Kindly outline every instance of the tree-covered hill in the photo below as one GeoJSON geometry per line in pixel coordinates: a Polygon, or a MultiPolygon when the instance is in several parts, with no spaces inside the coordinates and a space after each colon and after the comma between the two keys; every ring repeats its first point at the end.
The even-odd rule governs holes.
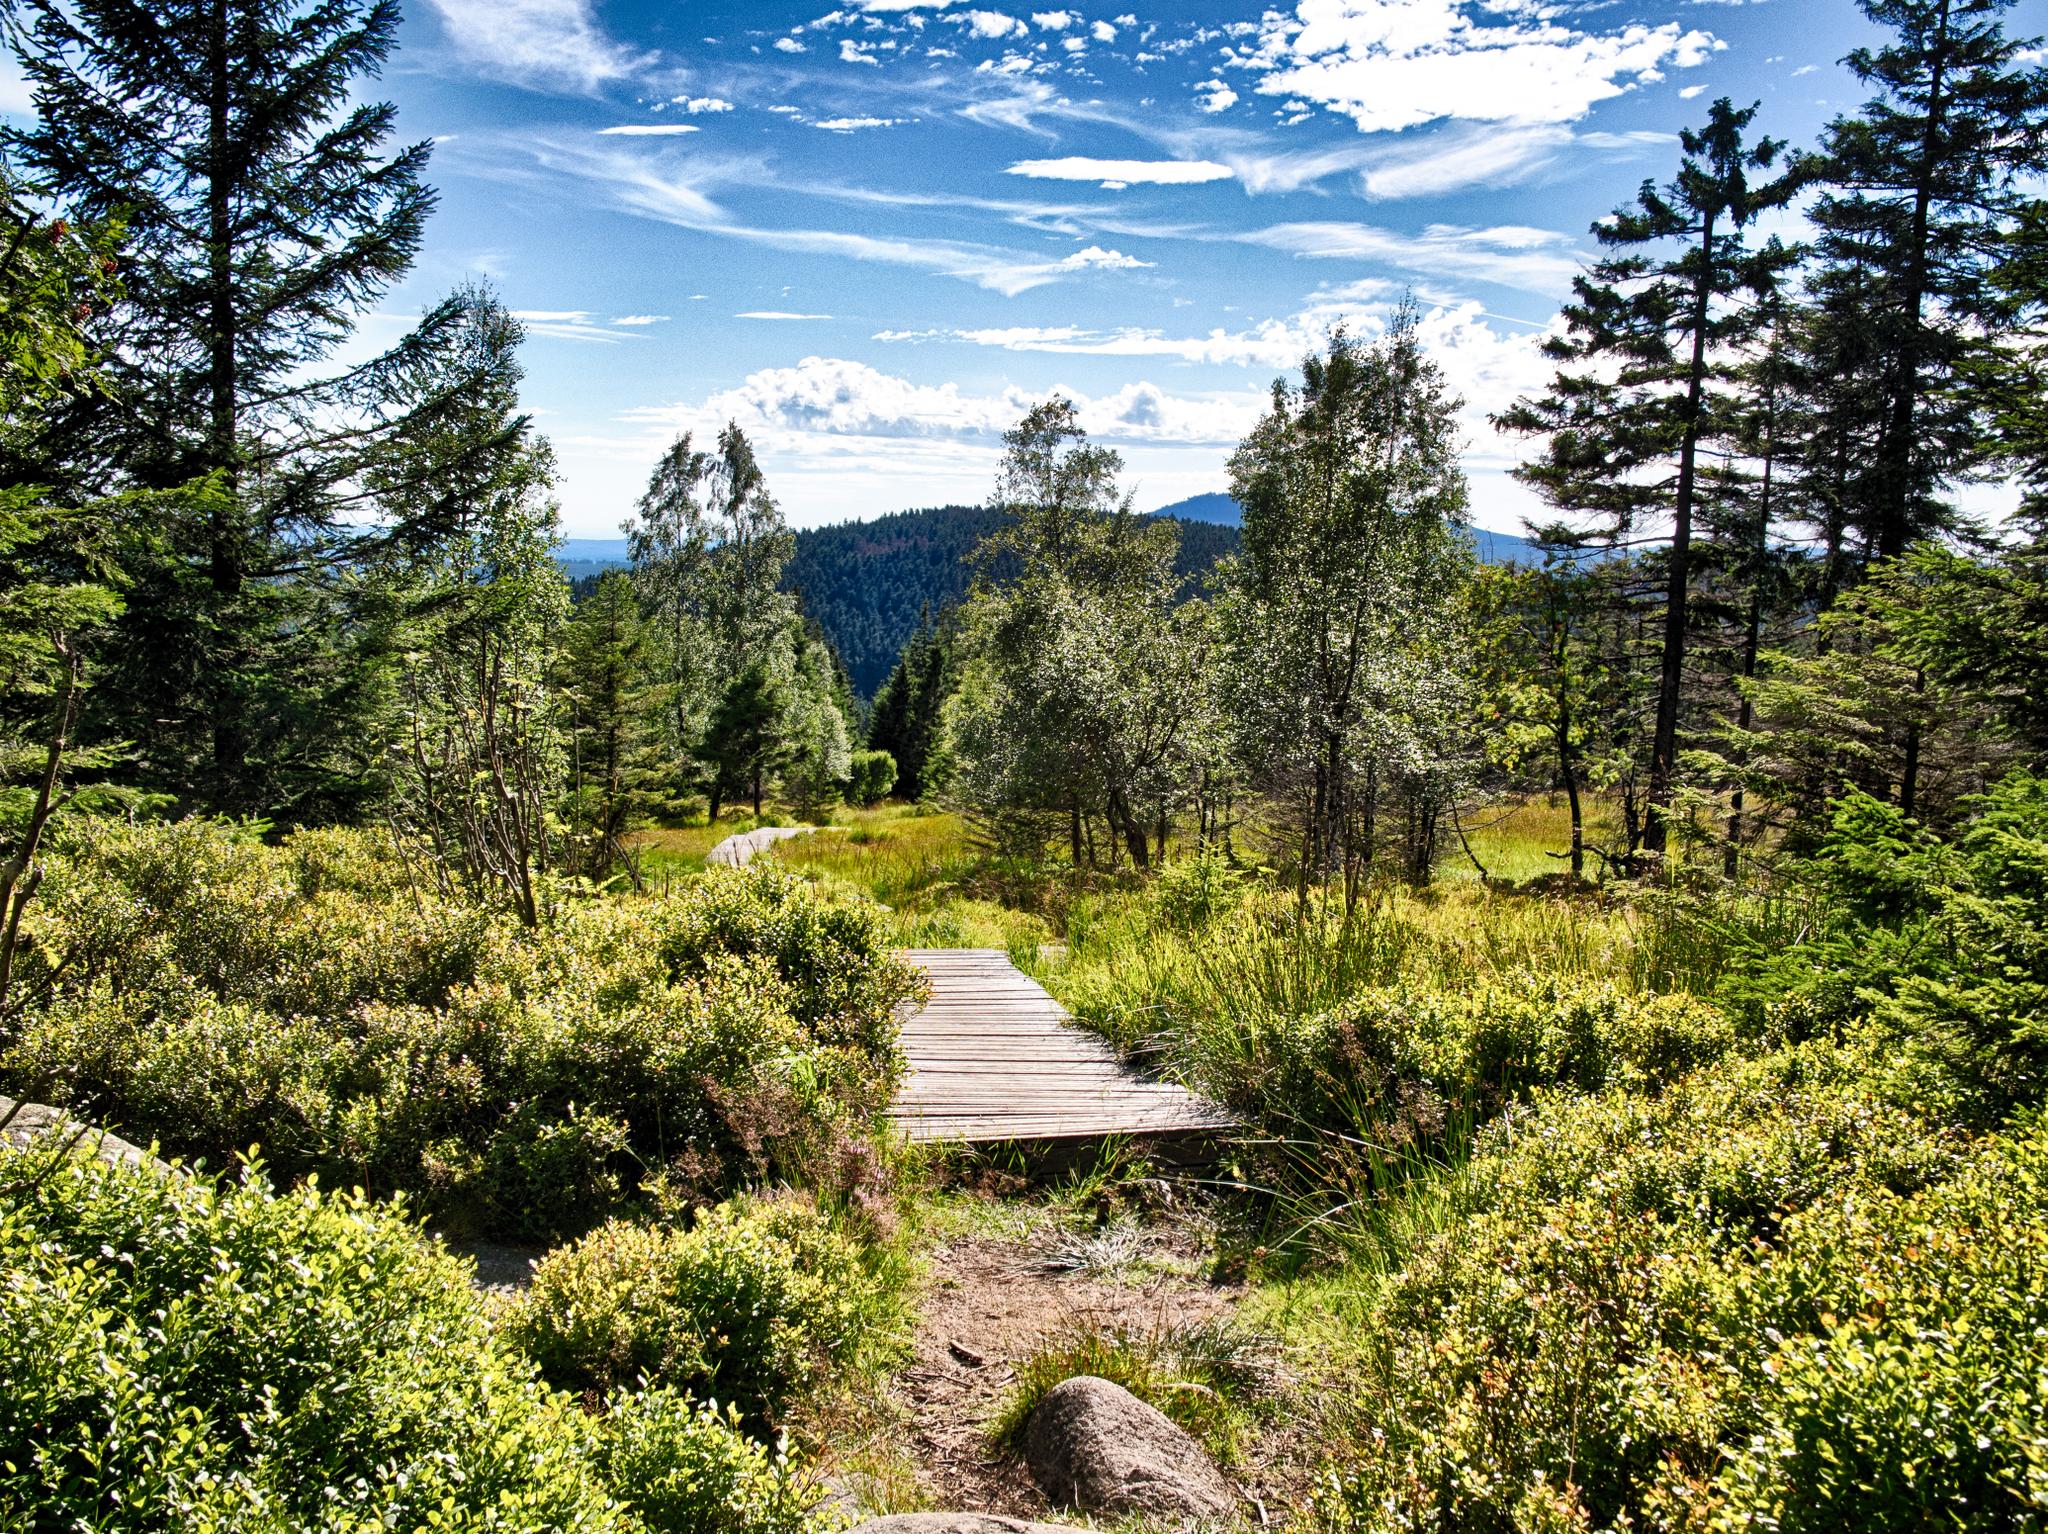
{"type": "MultiPolygon", "coordinates": [[[[965,595],[972,573],[967,559],[979,542],[998,529],[1004,518],[987,506],[952,506],[913,510],[799,532],[784,581],[835,646],[857,693],[872,698],[925,612],[938,613],[965,595]]],[[[1195,590],[1198,577],[1239,546],[1235,527],[1184,522],[1177,568],[1195,590]]]]}

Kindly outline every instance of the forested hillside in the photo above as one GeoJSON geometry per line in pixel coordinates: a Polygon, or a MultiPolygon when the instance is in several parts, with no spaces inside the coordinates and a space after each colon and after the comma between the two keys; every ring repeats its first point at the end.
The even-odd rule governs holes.
{"type": "MultiPolygon", "coordinates": [[[[836,648],[857,695],[872,698],[924,616],[937,614],[961,601],[974,577],[973,551],[1013,519],[987,506],[950,506],[901,512],[873,519],[799,531],[784,583],[836,648]]],[[[1190,596],[1199,590],[1202,577],[1239,544],[1235,528],[1184,522],[1174,567],[1190,596]]],[[[1009,579],[1015,572],[1014,560],[997,559],[990,569],[995,580],[1009,579]]]]}

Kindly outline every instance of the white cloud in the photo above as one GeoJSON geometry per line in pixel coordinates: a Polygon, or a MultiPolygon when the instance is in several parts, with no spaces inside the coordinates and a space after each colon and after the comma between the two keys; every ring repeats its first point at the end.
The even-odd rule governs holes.
{"type": "Polygon", "coordinates": [[[615,326],[628,327],[643,327],[667,322],[671,317],[667,315],[635,314],[615,317],[610,323],[615,326]]]}
{"type": "Polygon", "coordinates": [[[1091,34],[1095,41],[1105,44],[1113,44],[1117,37],[1117,29],[1109,22],[1098,20],[1091,25],[1091,34]]]}
{"type": "Polygon", "coordinates": [[[1115,250],[1092,245],[1071,254],[1055,264],[1057,270],[1074,271],[1090,269],[1106,269],[1125,270],[1151,267],[1155,264],[1125,254],[1115,250]]]}
{"type": "Polygon", "coordinates": [[[695,124],[634,124],[618,125],[598,130],[601,136],[645,136],[652,137],[685,135],[700,131],[695,124]]]}
{"type": "Polygon", "coordinates": [[[1238,94],[1219,78],[1213,78],[1197,88],[1199,110],[1206,114],[1219,114],[1239,100],[1238,94]]]}
{"type": "Polygon", "coordinates": [[[1495,187],[1513,184],[1548,167],[1578,142],[1570,130],[1552,125],[1526,125],[1473,130],[1441,130],[1372,157],[1363,170],[1361,184],[1368,197],[1394,199],[1435,194],[1475,185],[1495,187]]]}
{"type": "Polygon", "coordinates": [[[714,97],[680,97],[673,98],[673,103],[681,106],[685,112],[691,115],[728,113],[735,109],[730,101],[714,97]]]}
{"type": "Polygon", "coordinates": [[[735,314],[734,318],[740,319],[770,321],[825,321],[834,318],[828,314],[767,310],[769,311],[748,311],[735,314]]]}
{"type": "Polygon", "coordinates": [[[1692,100],[1703,94],[1708,87],[1704,84],[1696,84],[1681,88],[1677,93],[1680,99],[1687,100],[1692,100]]]}
{"type": "Polygon", "coordinates": [[[1292,252],[1298,256],[1375,262],[1395,269],[1457,279],[1483,281],[1544,294],[1563,292],[1579,265],[1564,235],[1518,226],[1472,229],[1433,224],[1416,236],[1352,221],[1285,223],[1230,236],[1239,241],[1292,252]]]}
{"type": "Polygon", "coordinates": [[[1637,82],[1661,79],[1660,66],[1693,67],[1724,46],[1710,34],[1673,24],[1633,24],[1605,33],[1581,32],[1560,22],[1551,8],[1484,0],[1416,0],[1400,5],[1381,0],[1299,0],[1294,17],[1266,14],[1258,50],[1243,61],[1256,74],[1259,93],[1307,99],[1353,119],[1361,131],[1397,130],[1444,118],[1531,123],[1572,121],[1598,101],[1621,94],[1637,82]]]}
{"type": "Polygon", "coordinates": [[[1000,450],[1000,439],[1035,402],[1057,391],[1074,400],[1090,437],[1106,442],[1234,444],[1259,416],[1267,400],[1262,391],[1209,394],[1173,394],[1148,381],[1134,381],[1103,397],[1064,387],[1028,392],[1012,387],[995,394],[964,394],[956,383],[926,386],[856,361],[810,356],[790,367],[757,370],[738,386],[712,394],[701,403],[630,411],[628,419],[682,427],[735,421],[752,436],[759,432],[788,446],[788,434],[814,438],[872,438],[894,443],[920,439],[979,441],[992,453],[1000,450]]]}
{"type": "Polygon", "coordinates": [[[776,39],[773,46],[776,50],[789,54],[801,54],[807,52],[807,46],[792,36],[783,36],[776,39]]]}
{"type": "Polygon", "coordinates": [[[527,334],[549,338],[609,344],[637,338],[626,330],[612,328],[593,320],[591,312],[583,310],[527,310],[511,310],[513,318],[519,321],[527,334]]]}
{"type": "Polygon", "coordinates": [[[790,252],[834,256],[925,271],[968,282],[1009,297],[1060,280],[1088,267],[1127,262],[1114,251],[1085,259],[1051,260],[997,247],[936,239],[879,236],[836,230],[761,227],[740,222],[710,197],[706,188],[722,181],[759,180],[757,163],[708,164],[623,152],[582,152],[570,146],[547,144],[535,151],[544,166],[560,175],[606,189],[618,207],[675,226],[790,252]]]}
{"type": "Polygon", "coordinates": [[[1031,17],[1032,22],[1043,30],[1063,31],[1072,26],[1077,18],[1070,12],[1063,10],[1045,12],[1032,12],[1031,17]]]}
{"type": "Polygon", "coordinates": [[[1072,181],[1094,181],[1113,187],[1140,184],[1188,185],[1232,178],[1231,167],[1206,160],[1144,161],[1067,157],[1058,159],[1021,161],[1009,166],[1006,173],[1036,179],[1072,181]]]}
{"type": "Polygon", "coordinates": [[[871,117],[846,117],[818,120],[810,125],[819,129],[842,133],[898,125],[907,120],[899,118],[871,117]]]}
{"type": "Polygon", "coordinates": [[[490,74],[524,86],[588,92],[641,71],[652,62],[651,56],[627,50],[603,33],[589,0],[428,0],[455,51],[490,74]]]}
{"type": "Polygon", "coordinates": [[[974,36],[985,39],[1000,39],[1014,35],[1023,36],[1028,34],[1030,28],[1023,22],[1002,12],[976,9],[947,16],[946,20],[962,25],[974,36]]]}
{"type": "Polygon", "coordinates": [[[869,65],[879,67],[879,61],[872,52],[869,45],[849,39],[842,39],[839,46],[839,58],[843,63],[869,65]]]}
{"type": "Polygon", "coordinates": [[[1799,67],[1792,72],[1792,77],[1797,78],[1817,72],[1818,66],[1808,64],[1799,67]]]}

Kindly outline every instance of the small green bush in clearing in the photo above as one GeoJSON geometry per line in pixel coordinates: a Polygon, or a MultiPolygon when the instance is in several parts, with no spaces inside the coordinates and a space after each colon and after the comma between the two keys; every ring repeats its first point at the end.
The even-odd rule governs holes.
{"type": "Polygon", "coordinates": [[[817,1488],[796,1474],[785,1445],[771,1447],[746,1435],[737,1408],[695,1402],[663,1386],[613,1398],[600,1424],[595,1459],[600,1472],[652,1534],[801,1534],[818,1499],[817,1488]]]}
{"type": "Polygon", "coordinates": [[[850,758],[847,797],[856,806],[870,806],[876,804],[896,785],[898,766],[892,754],[886,751],[855,751],[850,758]]]}
{"type": "Polygon", "coordinates": [[[701,1211],[688,1231],[615,1222],[543,1258],[508,1319],[508,1333],[552,1382],[567,1389],[614,1394],[644,1380],[736,1405],[752,1420],[770,1420],[826,1366],[850,1357],[878,1297],[857,1249],[812,1207],[793,1198],[773,1202],[743,1201],[701,1211]]]}

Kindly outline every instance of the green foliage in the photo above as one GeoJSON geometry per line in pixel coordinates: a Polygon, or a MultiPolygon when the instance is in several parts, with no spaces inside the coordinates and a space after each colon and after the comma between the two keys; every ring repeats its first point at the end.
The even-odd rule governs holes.
{"type": "Polygon", "coordinates": [[[122,1534],[172,1528],[379,1530],[415,1526],[516,1534],[665,1534],[714,1528],[734,1534],[797,1534],[815,1497],[787,1453],[747,1437],[737,1414],[660,1389],[617,1400],[602,1418],[546,1388],[492,1326],[460,1263],[419,1235],[403,1208],[307,1187],[276,1195],[258,1168],[231,1182],[77,1159],[56,1168],[37,1152],[0,1150],[0,1411],[0,1520],[12,1527],[87,1527],[122,1534]]]}
{"type": "Polygon", "coordinates": [[[614,570],[600,577],[592,593],[579,602],[563,636],[556,675],[569,715],[569,820],[584,843],[577,861],[592,877],[601,879],[622,863],[634,874],[627,838],[670,806],[675,770],[661,737],[661,724],[669,708],[665,689],[654,684],[653,646],[630,577],[614,570]]]}
{"type": "Polygon", "coordinates": [[[35,1005],[4,1065],[8,1081],[52,1090],[84,1116],[218,1166],[256,1142],[282,1174],[416,1192],[438,1218],[540,1236],[587,1229],[658,1170],[705,1197],[752,1178],[809,1176],[831,1191],[856,1192],[873,1168],[850,1148],[866,1135],[895,1078],[893,1008],[915,982],[888,950],[879,910],[835,903],[773,869],[714,873],[663,899],[573,904],[540,929],[417,889],[388,847],[361,833],[300,833],[271,849],[212,825],[189,823],[82,833],[48,883],[22,979],[35,1005]]]}
{"type": "MultiPolygon", "coordinates": [[[[1362,1529],[1611,1527],[1625,1513],[1649,1527],[1685,1527],[1698,1505],[1718,1506],[1732,1528],[1757,1505],[1716,1481],[1730,1452],[1771,1423],[1812,1422],[1782,1362],[1811,1347],[1843,1315],[1863,1314],[1875,1334],[1911,1345],[1916,1319],[1858,1292],[1854,1274],[1881,1251],[1854,1229],[1866,1209],[1937,1207],[1971,1182],[1971,1156],[1915,1113],[1871,1092],[1868,1058],[1818,1044],[1692,1077],[1657,1099],[1616,1088],[1592,1097],[1552,1095],[1491,1131],[1458,1187],[1459,1218],[1418,1242],[1377,1300],[1372,1378],[1358,1401],[1360,1461],[1325,1506],[1334,1523],[1362,1529]],[[1817,1255],[1839,1241],[1854,1248],[1831,1275],[1813,1265],[1817,1255]]],[[[1974,1314],[2011,1348],[2037,1318],[2025,1284],[1974,1314]]],[[[1901,1439],[1876,1432],[1842,1449],[1897,1471],[1917,1453],[1901,1439]]],[[[1940,1263],[1913,1278],[1923,1294],[1942,1292],[1951,1274],[1940,1263]]],[[[1966,1376],[1926,1380],[1929,1411],[1966,1376]]],[[[1921,1527],[1899,1510],[1864,1527],[1921,1527]]],[[[1889,1407],[1872,1399],[1866,1421],[1873,1429],[1889,1407]]],[[[1986,1484],[1960,1487],[1981,1507],[1986,1484]]],[[[1802,1486],[1794,1459],[1783,1487],[1802,1486]]],[[[2011,1482],[2017,1452],[1996,1477],[2011,1482]]]]}
{"type": "Polygon", "coordinates": [[[611,1396],[649,1383],[728,1403],[753,1420],[773,1420],[826,1367],[850,1358],[877,1304],[859,1250],[809,1205],[786,1198],[775,1202],[728,1203],[700,1211],[688,1230],[614,1222],[542,1259],[507,1321],[508,1334],[554,1385],[611,1396]]]}
{"type": "Polygon", "coordinates": [[[1272,1373],[1269,1343],[1222,1320],[1162,1322],[1102,1330],[1076,1325],[1042,1343],[1016,1365],[1016,1377],[989,1426],[990,1435],[999,1443],[1018,1445],[1035,1408],[1052,1389],[1068,1379],[1084,1375],[1110,1380],[1169,1417],[1227,1464],[1237,1456],[1244,1435],[1269,1386],[1272,1373]]]}
{"type": "Polygon", "coordinates": [[[808,1528],[818,1493],[798,1475],[785,1442],[772,1448],[745,1434],[737,1407],[695,1403],[662,1386],[612,1398],[602,1422],[594,1458],[602,1476],[650,1534],[799,1534],[808,1528]]]}
{"type": "Polygon", "coordinates": [[[495,1340],[458,1263],[422,1239],[400,1212],[308,1188],[276,1196],[254,1171],[237,1184],[76,1161],[52,1174],[24,1176],[26,1156],[0,1149],[0,1410],[0,1520],[17,1527],[89,1527],[108,1530],[444,1527],[519,1531],[633,1529],[609,1499],[581,1412],[539,1386],[527,1367],[495,1340]]]}
{"type": "Polygon", "coordinates": [[[875,805],[895,787],[897,780],[897,761],[886,749],[853,752],[849,759],[848,798],[856,805],[865,807],[875,805]]]}

